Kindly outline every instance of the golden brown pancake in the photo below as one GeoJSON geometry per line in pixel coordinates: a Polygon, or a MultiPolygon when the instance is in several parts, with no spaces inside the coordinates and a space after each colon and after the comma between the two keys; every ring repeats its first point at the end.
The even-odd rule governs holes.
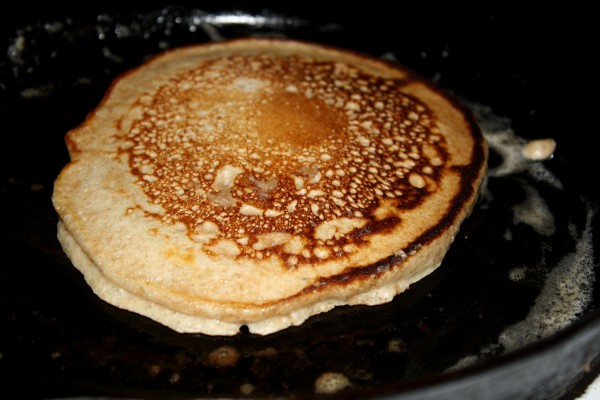
{"type": "Polygon", "coordinates": [[[471,116],[447,94],[400,66],[354,52],[290,40],[242,39],[174,49],[117,78],[101,103],[80,126],[70,131],[65,139],[72,159],[56,180],[53,201],[60,218],[58,235],[64,250],[98,296],[113,305],[142,314],[177,331],[232,336],[245,324],[252,333],[267,334],[304,322],[309,317],[341,305],[385,303],[439,266],[462,222],[471,212],[485,173],[487,147],[471,116]]]}

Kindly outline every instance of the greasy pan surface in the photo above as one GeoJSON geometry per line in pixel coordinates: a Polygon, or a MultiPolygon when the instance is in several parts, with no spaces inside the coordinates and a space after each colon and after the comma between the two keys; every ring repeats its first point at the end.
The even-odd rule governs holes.
{"type": "Polygon", "coordinates": [[[475,10],[468,16],[459,11],[404,8],[400,16],[378,7],[330,11],[278,6],[248,8],[218,5],[130,8],[112,8],[28,10],[26,6],[2,17],[0,65],[0,113],[2,128],[0,163],[0,247],[0,381],[3,393],[19,393],[22,398],[97,396],[137,398],[273,397],[317,397],[319,378],[332,371],[350,383],[334,397],[543,399],[574,398],[596,372],[600,345],[599,291],[594,250],[598,248],[596,151],[590,143],[598,128],[586,99],[598,86],[586,58],[591,44],[583,14],[562,10],[514,14],[498,10],[475,10]],[[63,138],[99,101],[113,78],[152,55],[173,46],[250,35],[276,35],[339,46],[397,60],[452,92],[474,110],[491,145],[490,176],[482,197],[439,269],[388,304],[375,307],[340,308],[274,335],[260,337],[244,333],[232,338],[177,334],[145,318],[113,308],[95,297],[61,250],[55,235],[57,218],[50,201],[53,181],[68,158],[63,138]],[[519,148],[526,140],[554,138],[558,145],[553,159],[533,162],[521,159],[519,148]],[[577,17],[577,29],[566,32],[560,27],[577,17]]]}

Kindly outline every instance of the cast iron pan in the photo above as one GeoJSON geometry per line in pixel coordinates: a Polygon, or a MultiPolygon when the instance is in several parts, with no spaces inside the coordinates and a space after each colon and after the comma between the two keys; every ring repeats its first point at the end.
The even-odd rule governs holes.
{"type": "Polygon", "coordinates": [[[0,391],[21,398],[109,397],[114,398],[313,397],[425,399],[430,398],[548,399],[575,398],[597,374],[600,334],[598,267],[593,257],[598,245],[596,151],[592,142],[598,128],[587,96],[597,88],[587,53],[594,50],[584,17],[591,13],[549,9],[527,13],[510,10],[459,10],[401,5],[397,10],[376,2],[330,11],[316,7],[267,4],[247,6],[221,2],[164,6],[149,2],[144,8],[99,6],[39,9],[23,4],[2,16],[2,51],[0,55],[1,196],[0,339],[0,391]],[[261,337],[244,332],[232,338],[177,334],[147,319],[109,306],[96,298],[62,252],[55,235],[57,218],[50,201],[53,181],[68,159],[62,136],[78,124],[100,100],[112,78],[168,47],[251,35],[284,36],[348,48],[396,60],[431,79],[469,105],[494,143],[487,189],[439,269],[388,304],[375,307],[342,307],[277,334],[261,337]],[[530,139],[554,138],[558,145],[552,160],[522,163],[502,174],[508,156],[502,152],[530,139]],[[333,395],[315,394],[315,381],[327,371],[343,375],[351,384],[333,395]],[[536,211],[539,220],[526,219],[536,211]]]}

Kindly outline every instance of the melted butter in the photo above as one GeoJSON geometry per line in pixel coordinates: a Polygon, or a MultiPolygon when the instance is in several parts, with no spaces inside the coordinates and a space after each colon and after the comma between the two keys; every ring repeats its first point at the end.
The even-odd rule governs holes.
{"type": "MultiPolygon", "coordinates": [[[[532,179],[532,183],[540,183],[545,184],[555,189],[562,190],[562,183],[544,164],[540,162],[543,158],[532,160],[524,149],[532,143],[516,135],[510,127],[509,121],[492,114],[489,108],[476,104],[470,104],[471,108],[480,124],[483,133],[491,149],[500,155],[501,159],[499,164],[488,169],[488,177],[492,179],[525,173],[532,179]]],[[[545,200],[528,180],[522,180],[522,186],[526,196],[522,202],[512,206],[513,218],[513,225],[525,224],[531,226],[539,235],[550,236],[556,231],[555,218],[545,200]]],[[[482,197],[489,199],[493,198],[492,194],[485,192],[482,197]]],[[[511,232],[507,231],[505,238],[510,241],[512,237],[511,232]]],[[[553,152],[555,147],[551,147],[553,152]]]]}
{"type": "MultiPolygon", "coordinates": [[[[523,138],[516,135],[511,128],[508,119],[494,115],[488,107],[478,104],[467,104],[476,117],[491,150],[496,151],[501,158],[500,164],[489,168],[488,172],[488,176],[492,178],[513,175],[524,172],[536,182],[543,183],[548,185],[555,189],[563,189],[563,184],[541,161],[545,158],[540,158],[536,159],[530,156],[531,151],[523,150],[532,144],[523,138]]],[[[544,139],[554,143],[552,150],[552,155],[556,147],[556,142],[552,139],[544,139]]],[[[534,146],[542,146],[538,144],[534,146]]]]}
{"type": "Polygon", "coordinates": [[[505,351],[512,351],[546,338],[566,327],[576,319],[588,306],[592,299],[593,284],[595,280],[594,269],[594,260],[591,222],[595,212],[588,207],[585,229],[579,233],[574,225],[569,226],[570,233],[576,244],[575,251],[563,257],[547,276],[546,281],[530,312],[524,320],[506,329],[500,334],[499,341],[505,351]]]}
{"type": "MultiPolygon", "coordinates": [[[[545,259],[539,260],[537,264],[516,266],[508,271],[508,278],[515,283],[527,278],[528,274],[538,274],[545,269],[549,270],[541,290],[527,316],[522,320],[509,326],[500,333],[496,343],[492,343],[480,349],[478,353],[465,356],[445,371],[454,371],[480,362],[498,353],[514,351],[549,337],[573,323],[590,305],[595,277],[595,267],[592,224],[596,209],[586,203],[586,224],[581,228],[570,222],[568,231],[575,244],[574,251],[565,255],[554,265],[548,265],[545,259]]],[[[489,180],[526,175],[528,179],[520,179],[525,195],[524,199],[511,207],[513,216],[511,225],[527,224],[540,236],[551,237],[557,230],[556,219],[546,200],[534,186],[542,184],[556,191],[563,191],[563,184],[546,166],[542,161],[550,159],[555,149],[556,142],[550,139],[532,144],[514,133],[510,127],[510,121],[493,114],[489,108],[476,104],[470,104],[491,149],[501,156],[501,162],[487,171],[489,180]]],[[[504,235],[504,240],[514,240],[514,235],[509,226],[504,235]]],[[[493,194],[488,192],[483,195],[485,201],[493,201],[493,194]]]]}
{"type": "Polygon", "coordinates": [[[517,225],[522,223],[530,226],[539,234],[545,236],[550,236],[555,233],[555,218],[548,206],[544,198],[542,198],[536,189],[529,185],[525,185],[524,189],[526,194],[525,200],[521,203],[517,204],[512,207],[513,215],[513,224],[517,225]]]}

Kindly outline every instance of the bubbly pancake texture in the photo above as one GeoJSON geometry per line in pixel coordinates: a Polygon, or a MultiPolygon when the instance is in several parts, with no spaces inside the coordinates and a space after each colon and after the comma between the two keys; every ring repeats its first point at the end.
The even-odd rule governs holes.
{"type": "Polygon", "coordinates": [[[82,125],[70,131],[65,139],[72,159],[55,182],[53,201],[60,218],[58,235],[64,250],[98,296],[113,305],[145,315],[177,331],[232,336],[245,324],[253,333],[268,334],[303,322],[309,317],[340,305],[385,303],[439,266],[462,221],[471,212],[485,173],[487,147],[471,116],[440,90],[401,67],[360,54],[309,43],[270,39],[242,39],[169,50],[116,80],[101,103],[82,125]]]}

